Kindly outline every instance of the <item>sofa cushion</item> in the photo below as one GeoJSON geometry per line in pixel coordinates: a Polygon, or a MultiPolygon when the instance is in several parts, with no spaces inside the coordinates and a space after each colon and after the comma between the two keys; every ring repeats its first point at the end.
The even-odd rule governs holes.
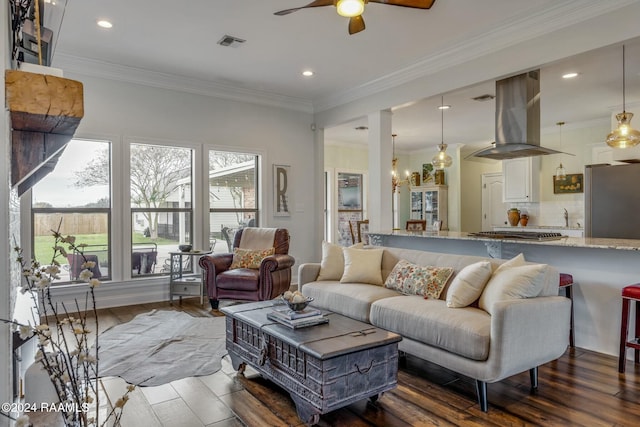
{"type": "MultiPolygon", "coordinates": [[[[384,247],[384,251],[382,263],[382,272],[383,280],[385,280],[401,258],[418,265],[429,265],[439,267],[449,267],[453,268],[455,272],[458,272],[468,265],[481,261],[489,261],[492,265],[493,269],[505,261],[498,259],[489,259],[486,257],[463,255],[449,254],[397,248],[384,247]]],[[[451,280],[445,287],[440,297],[443,301],[451,284],[451,280]]]]}
{"type": "Polygon", "coordinates": [[[497,274],[500,271],[509,268],[526,265],[526,261],[523,254],[521,253],[506,261],[494,269],[493,274],[497,274]]]}
{"type": "Polygon", "coordinates": [[[259,270],[255,269],[237,268],[238,269],[228,270],[217,275],[216,281],[216,286],[221,289],[226,289],[242,291],[257,291],[259,280],[259,270]],[[226,280],[219,280],[219,278],[224,278],[226,280]]]}
{"type": "Polygon", "coordinates": [[[489,354],[490,343],[491,318],[485,311],[470,307],[458,310],[449,310],[444,300],[425,299],[419,296],[399,296],[377,300],[372,304],[370,316],[373,325],[399,334],[407,338],[421,342],[427,345],[437,347],[470,359],[481,361],[486,360],[489,354]]]}
{"type": "Polygon", "coordinates": [[[452,308],[460,308],[468,306],[478,299],[482,293],[484,288],[492,274],[492,270],[490,262],[486,261],[481,261],[465,267],[454,277],[446,295],[446,299],[447,307],[452,308]]]}
{"type": "Polygon", "coordinates": [[[238,248],[234,248],[233,259],[230,269],[246,268],[253,269],[259,269],[262,260],[266,257],[274,254],[275,248],[271,247],[266,249],[259,249],[255,250],[238,248]]]}
{"type": "Polygon", "coordinates": [[[360,321],[369,322],[369,316],[371,304],[379,299],[398,296],[399,292],[379,286],[375,286],[358,283],[342,283],[334,281],[325,281],[323,282],[313,282],[305,284],[302,291],[305,296],[314,298],[312,305],[316,307],[332,311],[360,321]]]}
{"type": "Polygon", "coordinates": [[[524,298],[530,298],[538,296],[543,288],[547,266],[543,264],[528,264],[515,267],[507,268],[501,268],[496,271],[487,284],[479,300],[479,307],[493,315],[493,305],[499,301],[524,298]]]}
{"type": "Polygon", "coordinates": [[[385,287],[398,290],[400,292],[407,295],[420,295],[429,298],[438,299],[447,282],[453,273],[453,269],[449,267],[420,266],[405,260],[400,260],[396,265],[387,278],[385,282],[385,287]]]}
{"type": "Polygon", "coordinates": [[[329,242],[323,241],[322,244],[322,257],[320,271],[317,280],[321,281],[330,280],[339,280],[342,276],[344,269],[344,259],[341,246],[329,242]]]}
{"type": "Polygon", "coordinates": [[[381,262],[383,253],[383,249],[369,249],[343,248],[344,262],[344,272],[340,280],[343,283],[363,283],[375,285],[382,285],[383,283],[381,272],[381,262]]]}
{"type": "MultiPolygon", "coordinates": [[[[320,265],[320,271],[316,280],[320,281],[333,280],[340,280],[344,271],[344,263],[343,246],[324,241],[322,243],[322,259],[320,265]]],[[[350,248],[362,248],[365,246],[361,243],[357,243],[350,248]]]]}

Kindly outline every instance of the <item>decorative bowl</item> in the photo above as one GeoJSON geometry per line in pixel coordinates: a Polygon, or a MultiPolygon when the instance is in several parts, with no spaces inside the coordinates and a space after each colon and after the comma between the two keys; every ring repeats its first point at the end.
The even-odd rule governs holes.
{"type": "Polygon", "coordinates": [[[314,300],[314,298],[310,297],[305,297],[305,301],[301,302],[291,302],[284,298],[284,296],[281,296],[281,298],[288,306],[292,311],[294,311],[298,312],[304,310],[307,306],[308,304],[314,300]]]}
{"type": "Polygon", "coordinates": [[[183,252],[190,252],[192,249],[192,245],[190,244],[182,244],[178,246],[179,250],[183,252]]]}

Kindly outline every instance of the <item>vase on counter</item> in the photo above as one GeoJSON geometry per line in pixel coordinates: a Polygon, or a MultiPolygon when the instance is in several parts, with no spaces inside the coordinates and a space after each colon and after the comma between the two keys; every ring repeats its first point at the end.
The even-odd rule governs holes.
{"type": "Polygon", "coordinates": [[[519,209],[515,208],[512,208],[507,211],[508,216],[508,220],[510,225],[513,226],[517,226],[520,220],[520,213],[519,209]]]}
{"type": "Polygon", "coordinates": [[[519,221],[521,226],[523,226],[523,227],[527,225],[528,221],[529,218],[527,214],[521,214],[520,217],[519,221]]]}

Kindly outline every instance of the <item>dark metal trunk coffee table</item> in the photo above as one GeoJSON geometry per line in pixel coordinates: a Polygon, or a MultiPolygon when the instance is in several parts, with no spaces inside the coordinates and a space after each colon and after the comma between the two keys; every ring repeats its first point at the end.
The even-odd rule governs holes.
{"type": "Polygon", "coordinates": [[[226,318],[226,344],[234,369],[243,372],[246,363],[253,367],[263,376],[279,385],[289,392],[296,406],[298,416],[309,425],[316,424],[321,415],[360,400],[368,398],[375,402],[384,391],[395,388],[397,384],[398,350],[399,335],[372,326],[335,313],[327,312],[329,323],[295,330],[268,319],[266,315],[276,307],[282,307],[281,303],[274,301],[262,301],[223,308],[226,318]]]}

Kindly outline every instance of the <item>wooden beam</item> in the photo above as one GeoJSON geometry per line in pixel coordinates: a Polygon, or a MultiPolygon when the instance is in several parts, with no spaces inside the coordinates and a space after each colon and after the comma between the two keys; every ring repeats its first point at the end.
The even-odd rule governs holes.
{"type": "Polygon", "coordinates": [[[68,135],[73,135],[84,113],[83,100],[83,86],[81,82],[49,75],[31,73],[18,70],[6,70],[5,75],[6,97],[11,116],[12,128],[16,130],[35,131],[68,135]]]}
{"type": "Polygon", "coordinates": [[[19,195],[23,193],[52,170],[66,145],[72,138],[84,114],[83,99],[83,86],[81,82],[49,75],[25,72],[18,70],[6,70],[5,77],[6,102],[9,109],[12,129],[12,186],[18,186],[19,195]]]}

